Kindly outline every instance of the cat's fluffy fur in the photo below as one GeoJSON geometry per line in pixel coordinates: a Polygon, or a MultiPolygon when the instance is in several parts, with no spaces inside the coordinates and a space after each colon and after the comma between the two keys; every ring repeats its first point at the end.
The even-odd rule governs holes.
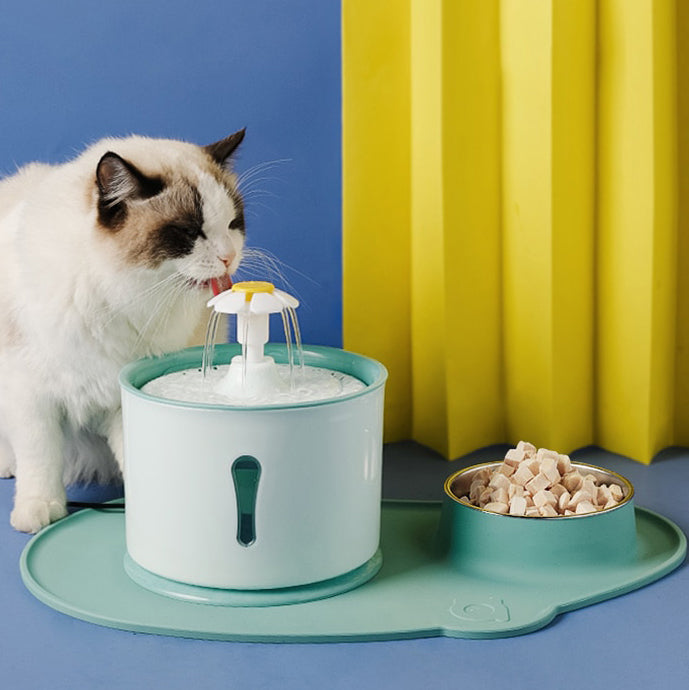
{"type": "Polygon", "coordinates": [[[245,233],[242,200],[226,163],[244,136],[243,130],[205,148],[179,141],[133,137],[101,140],[71,162],[56,166],[32,163],[0,183],[0,476],[16,476],[15,502],[10,521],[17,530],[33,532],[66,514],[64,486],[77,480],[105,480],[118,470],[107,454],[94,452],[93,437],[104,437],[122,467],[122,436],[118,371],[127,361],[184,347],[205,310],[211,284],[224,289],[241,259],[245,233]]]}

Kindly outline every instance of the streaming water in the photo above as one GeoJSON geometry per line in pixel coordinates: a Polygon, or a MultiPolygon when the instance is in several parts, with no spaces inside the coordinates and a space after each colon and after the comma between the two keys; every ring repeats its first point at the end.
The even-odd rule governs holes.
{"type": "Polygon", "coordinates": [[[213,310],[209,319],[206,332],[204,346],[201,371],[204,379],[212,368],[214,360],[215,347],[218,325],[222,316],[221,312],[213,310]]]}
{"type": "MultiPolygon", "coordinates": [[[[247,347],[250,319],[243,319],[243,332],[236,335],[241,344],[241,376],[234,379],[230,391],[225,385],[220,393],[217,386],[227,376],[230,365],[215,366],[215,344],[222,313],[213,309],[206,331],[201,369],[190,369],[162,376],[146,384],[142,389],[146,393],[167,399],[197,403],[244,405],[288,404],[334,398],[356,392],[366,387],[359,379],[338,371],[305,365],[301,336],[296,310],[280,292],[276,291],[285,338],[287,364],[274,365],[279,376],[267,392],[262,386],[259,392],[247,384],[247,375],[256,376],[248,365],[247,347]]],[[[241,320],[232,312],[238,329],[241,320]]]]}
{"type": "MultiPolygon", "coordinates": [[[[301,334],[295,309],[284,301],[284,307],[280,313],[284,331],[288,362],[291,373],[296,363],[303,370],[304,362],[301,334]],[[294,340],[294,346],[292,342],[292,336],[294,340]]],[[[213,367],[218,326],[222,314],[215,310],[211,313],[206,330],[202,363],[202,373],[205,378],[213,367]]],[[[246,342],[246,329],[248,325],[246,323],[243,341],[246,342]]],[[[245,350],[243,346],[241,355],[245,357],[245,350]]]]}

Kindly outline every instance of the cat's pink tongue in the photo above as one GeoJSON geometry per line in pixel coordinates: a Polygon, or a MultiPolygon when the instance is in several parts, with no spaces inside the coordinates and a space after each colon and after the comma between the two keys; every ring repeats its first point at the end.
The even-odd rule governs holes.
{"type": "Polygon", "coordinates": [[[232,286],[232,282],[230,276],[227,274],[225,274],[220,277],[211,279],[210,283],[213,294],[216,296],[222,292],[229,290],[232,286]]]}

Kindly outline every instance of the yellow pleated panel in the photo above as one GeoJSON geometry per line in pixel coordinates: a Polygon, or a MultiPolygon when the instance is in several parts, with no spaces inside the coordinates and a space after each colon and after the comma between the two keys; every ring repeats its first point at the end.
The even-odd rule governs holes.
{"type": "Polygon", "coordinates": [[[503,301],[506,417],[508,438],[512,443],[522,437],[542,446],[570,450],[590,442],[592,429],[593,363],[593,206],[595,87],[595,4],[588,2],[502,0],[501,9],[503,88],[503,301]]]}
{"type": "Polygon", "coordinates": [[[443,131],[442,108],[442,0],[411,0],[411,221],[412,235],[411,239],[412,379],[413,402],[412,406],[413,438],[447,456],[449,449],[447,439],[448,426],[446,388],[447,382],[446,354],[448,346],[446,335],[447,315],[446,278],[444,268],[445,244],[444,239],[442,155],[443,131]]]}
{"type": "Polygon", "coordinates": [[[383,0],[343,2],[344,346],[377,357],[390,368],[386,414],[387,440],[413,437],[452,458],[489,442],[527,440],[566,451],[592,442],[647,463],[663,445],[689,442],[689,267],[689,92],[689,49],[682,37],[689,35],[689,5],[671,0],[383,0]]]}
{"type": "Polygon", "coordinates": [[[451,458],[501,438],[503,432],[500,353],[499,126],[499,60],[497,0],[481,3],[467,1],[413,0],[412,5],[411,75],[412,79],[412,361],[414,438],[451,458]]]}
{"type": "Polygon", "coordinates": [[[377,358],[388,368],[390,374],[386,390],[385,427],[387,441],[410,438],[411,434],[410,259],[410,151],[409,4],[403,0],[345,0],[342,5],[343,81],[343,347],[377,358]]]}
{"type": "Polygon", "coordinates": [[[594,254],[595,232],[596,14],[596,0],[554,0],[553,5],[552,28],[552,131],[551,188],[552,266],[551,284],[552,296],[552,390],[551,447],[570,451],[591,443],[594,429],[594,254]]]}
{"type": "Polygon", "coordinates": [[[499,0],[444,0],[442,21],[442,115],[444,262],[446,312],[445,317],[448,435],[448,457],[453,458],[505,438],[502,378],[501,267],[501,201],[499,0]]]}
{"type": "Polygon", "coordinates": [[[677,249],[678,253],[677,296],[676,368],[675,375],[675,444],[689,447],[689,124],[689,21],[689,2],[678,2],[677,7],[676,47],[677,51],[676,74],[677,109],[678,197],[677,201],[678,219],[678,238],[677,249]]]}
{"type": "Polygon", "coordinates": [[[673,441],[673,425],[676,299],[675,148],[675,3],[649,0],[600,0],[599,7],[600,63],[599,88],[598,301],[597,341],[598,351],[597,439],[602,446],[648,463],[656,452],[673,441]]]}
{"type": "Polygon", "coordinates": [[[521,437],[543,446],[552,445],[550,437],[552,396],[551,349],[552,345],[551,260],[552,245],[551,210],[551,36],[552,16],[550,4],[504,0],[501,9],[503,88],[503,304],[506,414],[508,437],[512,440],[521,437]]]}
{"type": "Polygon", "coordinates": [[[678,206],[677,189],[678,170],[677,137],[677,60],[676,21],[677,13],[675,0],[655,0],[653,9],[654,153],[654,240],[652,292],[654,297],[652,322],[653,334],[651,357],[651,388],[648,462],[661,449],[676,442],[675,431],[675,410],[677,350],[677,278],[678,206]]]}

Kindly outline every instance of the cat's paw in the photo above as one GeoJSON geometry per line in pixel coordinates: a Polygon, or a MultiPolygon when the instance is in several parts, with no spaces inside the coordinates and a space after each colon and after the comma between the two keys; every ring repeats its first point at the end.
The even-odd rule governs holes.
{"type": "Polygon", "coordinates": [[[47,525],[60,519],[67,515],[67,509],[64,501],[56,500],[47,500],[39,498],[26,498],[21,500],[15,501],[15,506],[10,517],[10,523],[16,530],[31,533],[35,533],[47,525]]]}

